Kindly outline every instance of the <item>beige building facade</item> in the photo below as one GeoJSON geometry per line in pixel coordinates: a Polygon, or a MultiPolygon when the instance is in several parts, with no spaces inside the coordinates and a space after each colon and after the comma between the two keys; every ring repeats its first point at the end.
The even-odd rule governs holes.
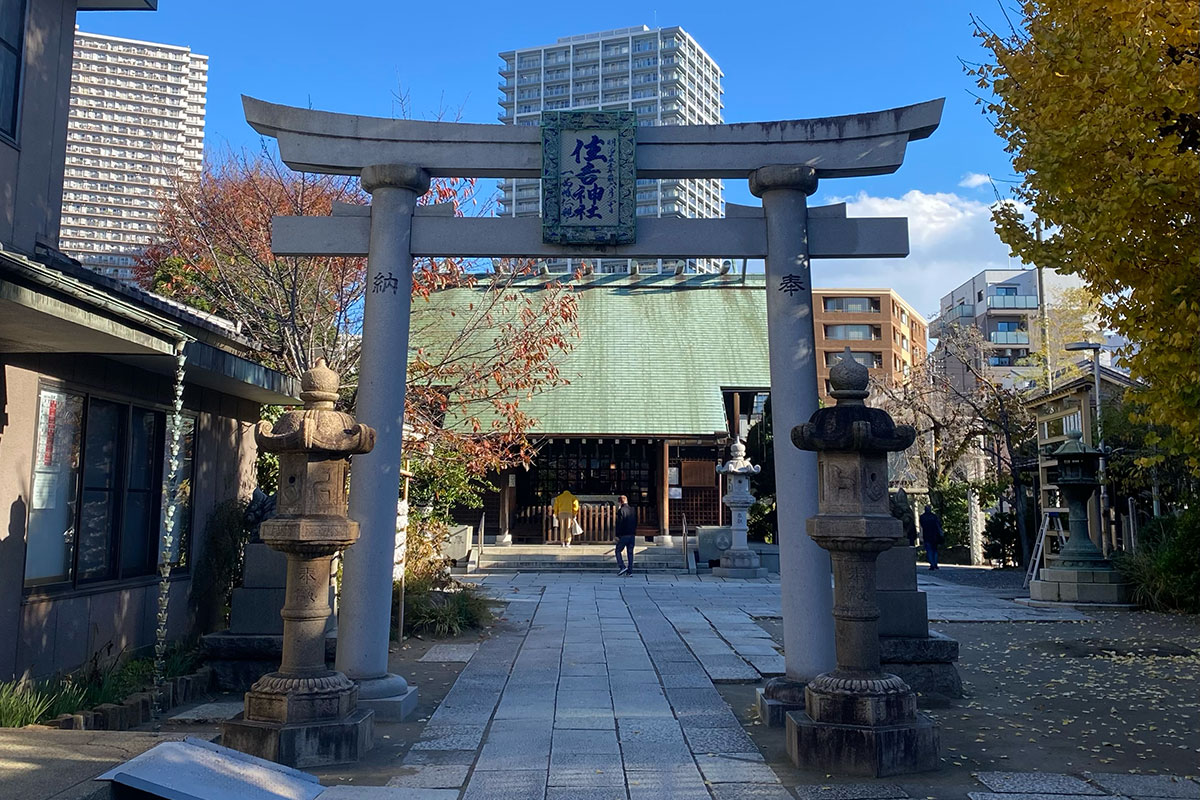
{"type": "Polygon", "coordinates": [[[928,321],[893,289],[861,289],[813,288],[814,333],[817,352],[818,390],[822,403],[830,403],[829,372],[849,346],[855,359],[869,369],[873,381],[902,382],[915,366],[923,362],[926,357],[928,337],[928,321]]]}

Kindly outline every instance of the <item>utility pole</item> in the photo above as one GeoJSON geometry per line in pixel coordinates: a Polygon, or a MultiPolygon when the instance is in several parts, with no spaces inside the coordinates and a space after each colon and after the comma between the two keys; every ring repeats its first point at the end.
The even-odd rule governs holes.
{"type": "MultiPolygon", "coordinates": [[[[1046,302],[1046,295],[1044,287],[1044,269],[1040,262],[1036,265],[1037,275],[1037,284],[1042,355],[1044,367],[1044,378],[1047,393],[1053,391],[1054,376],[1050,361],[1050,348],[1046,302]]],[[[1042,239],[1042,228],[1039,220],[1035,220],[1035,238],[1040,246],[1042,239]]]]}

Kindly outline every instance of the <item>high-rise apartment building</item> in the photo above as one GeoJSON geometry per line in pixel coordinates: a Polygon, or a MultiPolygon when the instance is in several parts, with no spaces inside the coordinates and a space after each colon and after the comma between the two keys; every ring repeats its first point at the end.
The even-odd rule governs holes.
{"type": "Polygon", "coordinates": [[[868,368],[873,379],[894,382],[904,380],[914,367],[925,360],[928,340],[928,322],[911,306],[892,289],[857,289],[813,288],[813,313],[819,396],[825,404],[831,403],[829,376],[830,370],[842,357],[847,346],[851,348],[852,358],[868,368]]]}
{"type": "Polygon", "coordinates": [[[186,48],[75,31],[60,241],[60,249],[89,267],[118,279],[131,280],[135,258],[154,239],[160,204],[169,196],[177,179],[198,174],[202,164],[208,58],[186,48]]]}
{"type": "MultiPolygon", "coordinates": [[[[559,38],[554,44],[502,52],[500,120],[510,125],[539,125],[542,110],[635,110],[639,126],[722,123],[722,73],[716,62],[680,27],[654,29],[639,26],[559,38]]],[[[723,184],[716,179],[650,180],[637,180],[636,209],[637,216],[720,217],[724,215],[723,184]]],[[[502,182],[501,213],[515,216],[540,214],[541,207],[540,181],[529,179],[510,179],[502,182]]],[[[717,259],[689,259],[685,262],[639,261],[635,266],[644,273],[664,270],[713,271],[721,264],[717,259]]],[[[627,259],[586,259],[599,272],[626,272],[632,267],[627,259]]],[[[550,269],[565,271],[581,266],[574,260],[549,261],[550,269]]]]}
{"type": "Polygon", "coordinates": [[[1039,286],[1039,271],[1031,269],[983,270],[941,299],[939,317],[934,321],[935,337],[951,326],[972,326],[979,330],[980,351],[969,356],[973,363],[968,365],[960,358],[944,358],[939,344],[939,358],[949,378],[962,390],[975,385],[974,370],[1001,380],[1022,383],[1036,377],[1039,367],[1033,357],[1040,349],[1040,321],[1044,304],[1053,309],[1062,290],[1082,287],[1082,281],[1076,276],[1060,274],[1051,269],[1041,270],[1043,285],[1039,286]]]}

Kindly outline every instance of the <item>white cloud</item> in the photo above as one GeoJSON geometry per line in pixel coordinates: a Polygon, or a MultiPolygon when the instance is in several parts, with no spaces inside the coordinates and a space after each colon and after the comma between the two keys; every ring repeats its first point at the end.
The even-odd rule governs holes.
{"type": "Polygon", "coordinates": [[[892,288],[928,319],[937,313],[940,298],[983,269],[1017,269],[1024,265],[1010,256],[1007,248],[994,233],[990,205],[951,193],[929,193],[913,190],[898,198],[869,196],[864,191],[853,197],[829,198],[824,202],[846,202],[848,217],[908,217],[910,255],[903,259],[857,259],[839,260],[821,259],[813,262],[814,285],[818,287],[892,288]]]}
{"type": "Polygon", "coordinates": [[[989,175],[971,172],[964,175],[958,186],[966,188],[977,188],[991,183],[991,179],[989,175]]]}

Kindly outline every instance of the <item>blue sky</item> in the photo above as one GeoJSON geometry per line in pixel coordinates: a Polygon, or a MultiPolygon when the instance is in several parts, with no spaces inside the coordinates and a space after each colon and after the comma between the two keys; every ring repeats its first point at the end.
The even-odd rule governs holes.
{"type": "MultiPolygon", "coordinates": [[[[976,61],[984,55],[972,33],[971,12],[996,25],[1004,21],[996,0],[891,2],[698,2],[506,3],[358,0],[336,3],[301,0],[161,0],[159,12],[89,12],[78,15],[81,30],[187,46],[210,57],[206,137],[207,147],[258,147],[258,137],[243,121],[239,97],[244,93],[275,102],[376,116],[396,114],[395,94],[407,91],[414,117],[431,117],[440,107],[460,111],[463,122],[497,122],[499,50],[552,43],[557,37],[633,25],[682,25],[724,70],[724,115],[727,122],[787,119],[871,111],[945,96],[943,123],[930,139],[911,144],[904,166],[895,175],[824,182],[814,201],[850,200],[852,215],[909,215],[912,253],[905,261],[817,262],[816,285],[893,286],[928,316],[942,295],[982,268],[1008,266],[1007,251],[992,234],[986,207],[995,198],[991,185],[969,176],[991,175],[1002,189],[1013,176],[1003,145],[975,103],[974,86],[959,60],[976,61]]],[[[756,203],[741,181],[726,181],[726,200],[756,203]]]]}

